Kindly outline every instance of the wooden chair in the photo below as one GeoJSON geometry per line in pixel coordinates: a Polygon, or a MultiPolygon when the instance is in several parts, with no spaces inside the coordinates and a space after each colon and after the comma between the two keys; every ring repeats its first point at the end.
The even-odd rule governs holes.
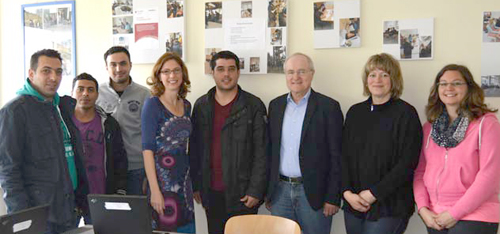
{"type": "Polygon", "coordinates": [[[266,215],[243,215],[239,216],[231,217],[227,222],[225,228],[224,234],[301,234],[301,230],[299,225],[295,221],[285,218],[276,216],[266,215]]]}

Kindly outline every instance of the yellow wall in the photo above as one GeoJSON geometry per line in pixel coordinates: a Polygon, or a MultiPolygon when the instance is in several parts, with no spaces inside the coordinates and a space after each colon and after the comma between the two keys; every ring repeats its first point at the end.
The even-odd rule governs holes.
{"type": "MultiPolygon", "coordinates": [[[[288,53],[302,52],[312,56],[317,71],[313,83],[313,89],[336,99],[341,103],[344,114],[352,104],[363,101],[361,77],[362,68],[368,57],[376,53],[382,52],[382,21],[389,20],[423,18],[435,17],[434,46],[434,59],[429,61],[405,61],[401,62],[405,83],[405,88],[402,98],[415,106],[419,113],[421,120],[425,119],[424,110],[430,86],[439,69],[449,63],[460,63],[468,66],[479,84],[481,67],[482,11],[500,11],[500,0],[483,0],[479,1],[465,0],[376,0],[361,0],[361,26],[362,48],[313,50],[313,17],[311,0],[289,0],[288,53]]],[[[103,58],[103,54],[111,45],[111,0],[76,0],[77,72],[88,72],[102,81],[107,79],[103,58]]],[[[23,82],[23,75],[21,13],[21,4],[43,2],[31,0],[0,0],[0,93],[0,106],[6,103],[23,82]]],[[[186,7],[186,61],[192,83],[192,91],[187,97],[192,103],[213,85],[212,77],[203,75],[204,47],[204,0],[186,0],[186,7]]],[[[239,84],[246,90],[260,97],[267,104],[273,98],[287,91],[283,75],[270,74],[268,75],[241,75],[239,84]]],[[[152,65],[136,65],[132,69],[132,77],[139,83],[145,84],[145,80],[149,75],[152,65]]],[[[407,233],[425,233],[424,229],[418,217],[414,215],[407,233]]],[[[203,234],[206,230],[204,215],[198,205],[196,212],[198,230],[203,234]]],[[[333,233],[344,233],[342,215],[337,215],[334,219],[333,233]]],[[[487,102],[496,108],[500,107],[500,98],[488,98],[487,102]]]]}

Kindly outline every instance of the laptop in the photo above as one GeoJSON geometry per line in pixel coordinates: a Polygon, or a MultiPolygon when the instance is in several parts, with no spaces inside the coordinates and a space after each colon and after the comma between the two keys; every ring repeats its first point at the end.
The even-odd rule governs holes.
{"type": "Polygon", "coordinates": [[[47,224],[49,205],[43,205],[19,211],[12,213],[6,215],[0,216],[0,234],[38,234],[45,233],[47,224]]]}
{"type": "Polygon", "coordinates": [[[89,194],[88,197],[89,208],[92,219],[94,232],[96,234],[141,234],[164,233],[168,232],[153,232],[151,224],[151,210],[146,196],[114,195],[89,194]]]}

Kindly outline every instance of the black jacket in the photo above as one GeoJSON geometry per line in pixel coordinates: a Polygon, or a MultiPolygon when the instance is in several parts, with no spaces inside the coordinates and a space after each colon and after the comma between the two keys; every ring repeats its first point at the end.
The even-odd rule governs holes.
{"type": "MultiPolygon", "coordinates": [[[[311,89],[311,94],[309,98],[305,116],[302,125],[301,141],[299,151],[299,159],[301,172],[306,196],[312,208],[316,210],[322,208],[325,202],[339,206],[341,198],[340,192],[341,188],[341,170],[340,166],[341,158],[341,143],[343,119],[342,111],[338,102],[311,89]]],[[[282,125],[287,102],[287,93],[271,101],[269,105],[269,115],[270,153],[269,157],[270,163],[270,180],[267,199],[272,203],[272,198],[274,190],[279,180],[280,155],[282,131],[282,125]]]]}
{"type": "MultiPolygon", "coordinates": [[[[32,96],[18,96],[7,104],[0,111],[0,174],[0,183],[4,192],[4,199],[9,213],[40,205],[50,204],[48,222],[69,227],[74,227],[76,216],[74,211],[75,205],[75,197],[71,181],[69,176],[63,141],[63,136],[58,112],[50,101],[41,101],[32,96]]],[[[76,193],[84,193],[88,190],[85,171],[81,158],[83,150],[79,133],[71,119],[72,114],[76,101],[70,97],[66,96],[60,98],[59,109],[71,136],[71,140],[75,154],[75,161],[79,184],[76,193]]]]}
{"type": "MultiPolygon", "coordinates": [[[[244,204],[238,200],[247,194],[262,200],[267,186],[266,169],[266,157],[265,150],[267,137],[266,132],[266,108],[260,99],[238,87],[238,96],[231,109],[231,113],[225,122],[221,134],[221,143],[223,179],[225,186],[226,205],[228,212],[238,211],[244,209],[244,204]]],[[[213,124],[215,87],[196,101],[192,115],[193,130],[189,144],[191,174],[193,182],[193,190],[201,192],[204,208],[208,205],[207,193],[210,188],[211,177],[210,158],[211,140],[213,124]]]]}

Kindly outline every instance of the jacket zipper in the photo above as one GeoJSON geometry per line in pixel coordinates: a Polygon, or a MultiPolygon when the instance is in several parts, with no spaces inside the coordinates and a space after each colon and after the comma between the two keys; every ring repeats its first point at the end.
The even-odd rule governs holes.
{"type": "Polygon", "coordinates": [[[446,151],[444,160],[445,160],[443,168],[440,173],[437,180],[436,191],[436,196],[437,204],[439,204],[439,192],[438,194],[439,187],[441,176],[446,169],[447,163],[448,154],[448,150],[446,147],[446,151]]]}

